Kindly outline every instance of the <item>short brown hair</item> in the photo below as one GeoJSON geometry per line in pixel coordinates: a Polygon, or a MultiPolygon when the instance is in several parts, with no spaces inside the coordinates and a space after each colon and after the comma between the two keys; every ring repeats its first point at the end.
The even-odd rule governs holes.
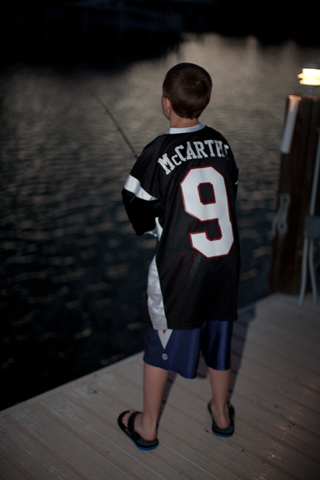
{"type": "Polygon", "coordinates": [[[167,73],[163,83],[163,96],[169,99],[173,109],[178,116],[185,118],[193,119],[199,117],[208,104],[211,98],[212,82],[210,75],[205,69],[197,65],[190,63],[180,63],[171,68],[167,73]]]}

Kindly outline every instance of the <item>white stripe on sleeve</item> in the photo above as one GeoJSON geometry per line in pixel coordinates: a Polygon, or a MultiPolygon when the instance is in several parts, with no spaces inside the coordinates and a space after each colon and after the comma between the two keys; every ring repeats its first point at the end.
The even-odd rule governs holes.
{"type": "Polygon", "coordinates": [[[152,196],[146,191],[142,188],[139,180],[138,180],[134,177],[130,175],[129,175],[125,183],[124,188],[125,189],[130,192],[134,194],[137,198],[148,201],[157,200],[157,198],[152,196]]]}

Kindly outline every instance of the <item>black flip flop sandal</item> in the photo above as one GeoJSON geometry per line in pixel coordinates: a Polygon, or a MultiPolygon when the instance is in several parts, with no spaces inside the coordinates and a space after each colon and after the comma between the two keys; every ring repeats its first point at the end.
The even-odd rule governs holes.
{"type": "Polygon", "coordinates": [[[139,449],[144,450],[150,450],[154,449],[158,446],[159,442],[157,438],[155,440],[151,441],[144,440],[134,429],[134,422],[135,418],[140,412],[133,412],[130,416],[128,420],[128,425],[126,428],[122,421],[123,417],[130,411],[125,411],[119,415],[118,420],[118,424],[120,428],[134,443],[139,449]]]}
{"type": "Polygon", "coordinates": [[[231,437],[234,433],[234,419],[235,413],[234,409],[230,404],[229,407],[230,425],[226,429],[222,429],[217,426],[212,414],[210,406],[210,403],[208,403],[208,410],[210,414],[212,421],[212,431],[215,435],[223,437],[231,437]]]}

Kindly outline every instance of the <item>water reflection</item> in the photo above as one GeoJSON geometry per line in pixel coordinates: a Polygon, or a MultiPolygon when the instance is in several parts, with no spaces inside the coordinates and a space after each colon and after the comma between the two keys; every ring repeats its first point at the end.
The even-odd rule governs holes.
{"type": "Polygon", "coordinates": [[[15,381],[6,400],[10,403],[77,377],[137,351],[144,347],[144,293],[147,268],[153,252],[153,238],[138,238],[133,235],[121,202],[120,191],[134,160],[133,155],[110,119],[89,92],[95,91],[110,108],[138,152],[154,137],[168,128],[159,110],[162,79],[168,68],[180,61],[200,63],[212,74],[214,87],[213,100],[201,120],[222,132],[228,139],[236,155],[241,171],[238,206],[243,258],[239,304],[245,305],[267,294],[271,239],[270,232],[275,206],[278,179],[279,151],[286,96],[298,89],[297,75],[302,64],[320,54],[316,49],[300,47],[291,41],[279,46],[262,46],[255,38],[234,39],[208,33],[199,38],[190,34],[177,50],[157,59],[136,61],[117,71],[17,66],[3,70],[1,80],[1,249],[2,263],[1,296],[3,383],[15,381]]]}

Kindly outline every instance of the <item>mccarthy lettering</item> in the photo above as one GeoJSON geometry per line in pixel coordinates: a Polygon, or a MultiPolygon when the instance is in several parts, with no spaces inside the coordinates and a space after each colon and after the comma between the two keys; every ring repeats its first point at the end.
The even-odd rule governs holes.
{"type": "Polygon", "coordinates": [[[202,159],[210,157],[226,157],[228,154],[229,146],[218,140],[207,139],[209,140],[200,141],[186,142],[186,144],[175,147],[175,154],[170,157],[165,152],[158,160],[158,162],[164,170],[167,175],[168,175],[178,166],[187,161],[194,159],[202,159]]]}

